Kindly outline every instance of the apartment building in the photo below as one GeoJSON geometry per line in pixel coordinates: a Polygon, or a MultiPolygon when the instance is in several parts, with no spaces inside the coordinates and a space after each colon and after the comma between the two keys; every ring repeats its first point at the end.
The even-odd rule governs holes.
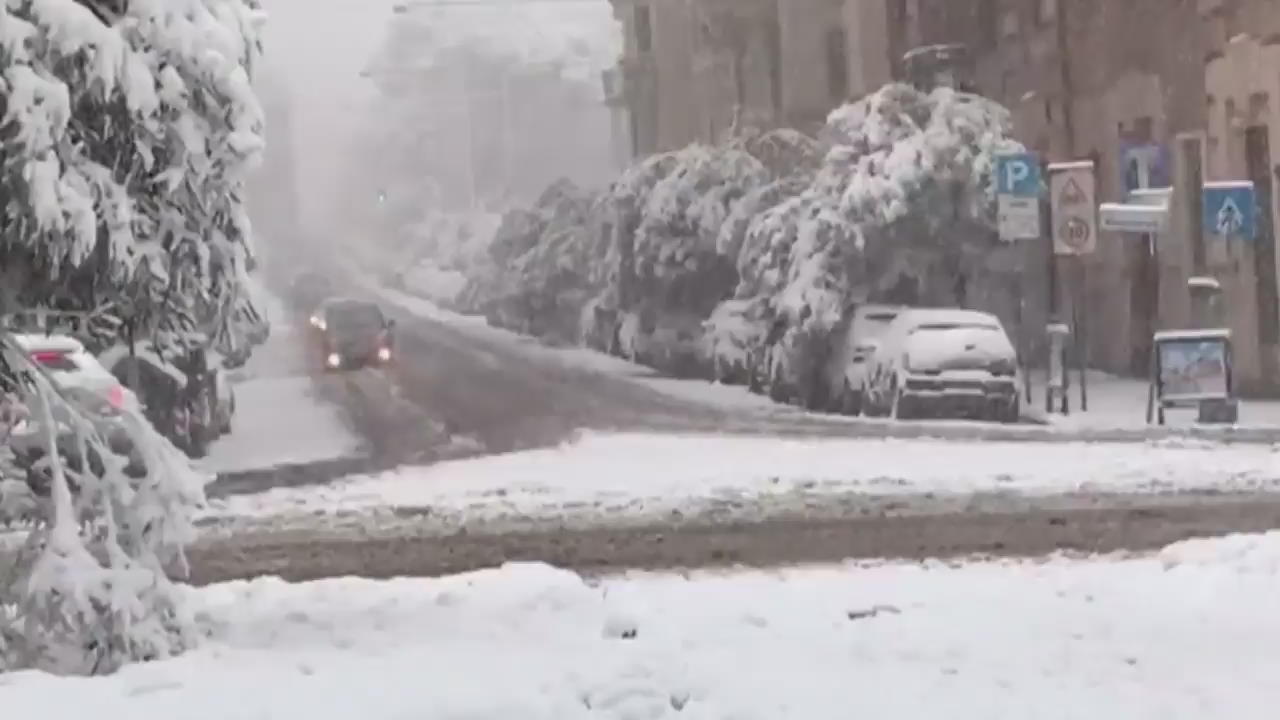
{"type": "Polygon", "coordinates": [[[852,61],[844,28],[845,0],[612,0],[615,14],[623,28],[624,50],[617,68],[607,74],[607,93],[616,107],[626,107],[633,158],[672,149],[697,141],[714,142],[724,137],[736,121],[766,128],[785,126],[812,130],[821,124],[832,107],[849,98],[857,65],[852,61]]]}
{"type": "Polygon", "coordinates": [[[762,126],[814,127],[838,102],[866,94],[892,79],[905,77],[904,54],[920,46],[959,44],[968,48],[975,90],[1009,107],[1019,139],[1051,161],[1094,159],[1101,201],[1122,201],[1133,188],[1176,185],[1169,231],[1153,243],[1132,234],[1103,234],[1097,252],[1081,263],[1059,263],[1052,283],[1046,259],[1028,251],[1021,269],[1033,323],[1047,319],[1049,285],[1057,286],[1059,309],[1066,314],[1075,305],[1092,366],[1139,375],[1148,367],[1152,331],[1189,323],[1188,277],[1207,274],[1218,278],[1235,340],[1237,377],[1248,391],[1280,391],[1280,322],[1274,230],[1280,206],[1273,188],[1280,172],[1271,150],[1280,140],[1280,7],[1275,0],[624,0],[612,0],[628,41],[621,65],[635,157],[723,136],[737,116],[762,126]],[[1261,231],[1256,242],[1217,243],[1200,232],[1200,186],[1203,181],[1252,179],[1259,193],[1261,231]]]}

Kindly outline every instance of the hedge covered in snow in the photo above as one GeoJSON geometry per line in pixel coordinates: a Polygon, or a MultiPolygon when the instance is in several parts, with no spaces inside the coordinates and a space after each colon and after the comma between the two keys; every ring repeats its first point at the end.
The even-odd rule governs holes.
{"type": "Polygon", "coordinates": [[[567,318],[578,317],[579,341],[662,367],[660,342],[698,335],[703,363],[697,371],[744,382],[759,371],[784,376],[808,402],[823,403],[825,358],[854,305],[866,302],[960,305],[970,302],[966,287],[983,280],[985,256],[996,246],[993,168],[996,154],[1021,149],[1012,138],[1008,111],[988,99],[943,88],[928,92],[895,83],[832,112],[818,138],[792,131],[742,132],[718,147],[698,144],[647,158],[631,167],[604,193],[590,193],[561,181],[532,210],[509,213],[491,250],[486,272],[472,271],[468,297],[470,310],[486,308],[492,321],[524,332],[564,339],[567,318]]]}

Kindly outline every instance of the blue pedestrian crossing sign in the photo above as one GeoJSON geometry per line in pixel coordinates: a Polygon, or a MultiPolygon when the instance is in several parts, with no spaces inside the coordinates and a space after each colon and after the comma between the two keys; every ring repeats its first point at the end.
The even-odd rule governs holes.
{"type": "Polygon", "coordinates": [[[1034,153],[1012,153],[996,156],[997,194],[1021,198],[1038,198],[1041,193],[1041,169],[1038,156],[1034,153]]]}
{"type": "Polygon", "coordinates": [[[1256,238],[1257,227],[1255,190],[1252,181],[1205,183],[1203,191],[1203,221],[1205,235],[1216,235],[1224,239],[1234,239],[1252,241],[1256,238]]]}

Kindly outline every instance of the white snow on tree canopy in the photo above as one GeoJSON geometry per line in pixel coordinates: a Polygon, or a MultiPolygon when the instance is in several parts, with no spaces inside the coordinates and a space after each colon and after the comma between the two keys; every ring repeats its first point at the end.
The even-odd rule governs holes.
{"type": "Polygon", "coordinates": [[[964,190],[973,215],[991,214],[994,201],[994,158],[1001,153],[1022,151],[1022,145],[1012,139],[1011,119],[1005,107],[983,97],[941,88],[925,94],[908,85],[889,85],[861,100],[838,108],[829,115],[824,134],[833,145],[814,186],[821,191],[839,197],[841,211],[855,223],[887,225],[907,215],[931,188],[957,183],[964,190]]]}
{"type": "Polygon", "coordinates": [[[614,64],[622,48],[621,31],[608,0],[593,2],[488,2],[484,0],[459,0],[435,7],[416,5],[409,0],[407,12],[395,22],[417,22],[429,29],[432,40],[416,48],[418,62],[430,64],[434,53],[453,47],[466,46],[497,56],[506,56],[525,64],[548,64],[558,66],[564,76],[600,85],[599,72],[614,64]]]}
{"type": "MultiPolygon", "coordinates": [[[[100,329],[75,332],[116,336],[127,323],[137,340],[171,352],[177,340],[218,350],[243,344],[247,327],[262,322],[245,287],[253,250],[244,202],[244,180],[263,147],[264,118],[249,80],[260,51],[258,31],[263,19],[255,0],[132,0],[127,3],[83,3],[72,0],[6,0],[0,8],[0,122],[6,161],[0,168],[5,228],[0,240],[0,312],[49,307],[110,315],[100,329]]],[[[0,330],[0,408],[20,407],[30,420],[25,440],[44,453],[23,468],[16,463],[13,436],[0,443],[0,490],[7,494],[45,471],[50,486],[19,506],[30,537],[0,589],[0,670],[33,666],[59,672],[108,672],[131,660],[161,657],[183,650],[193,639],[166,572],[184,568],[183,547],[194,538],[193,512],[203,501],[203,477],[136,412],[125,412],[109,422],[77,406],[0,330]],[[125,431],[133,449],[128,459],[106,441],[125,431]]],[[[0,496],[0,511],[16,507],[0,496]]]]}

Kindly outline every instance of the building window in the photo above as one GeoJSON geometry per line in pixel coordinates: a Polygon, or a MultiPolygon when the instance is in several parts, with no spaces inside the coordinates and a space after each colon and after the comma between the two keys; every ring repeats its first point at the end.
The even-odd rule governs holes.
{"type": "Polygon", "coordinates": [[[1032,0],[1034,11],[1034,17],[1036,25],[1041,26],[1050,24],[1055,21],[1057,16],[1058,4],[1057,0],[1032,0]]]}
{"type": "Polygon", "coordinates": [[[1133,141],[1141,143],[1151,143],[1154,139],[1154,122],[1152,117],[1148,116],[1141,116],[1134,121],[1132,133],[1133,141]]]}
{"type": "Polygon", "coordinates": [[[980,35],[979,41],[982,49],[989,49],[997,47],[999,38],[1000,15],[999,11],[998,0],[979,0],[978,11],[978,23],[980,35]]]}
{"type": "Polygon", "coordinates": [[[1013,9],[1008,9],[1002,13],[1001,20],[1000,31],[1002,39],[1008,39],[1016,37],[1019,32],[1019,20],[1017,11],[1013,9]]]}
{"type": "Polygon", "coordinates": [[[829,30],[826,39],[827,74],[829,95],[834,100],[840,101],[846,99],[848,92],[848,74],[846,37],[843,27],[829,30]]]}
{"type": "Polygon", "coordinates": [[[634,9],[634,28],[637,51],[641,53],[650,53],[652,48],[652,29],[651,8],[647,5],[637,5],[634,9]]]}

